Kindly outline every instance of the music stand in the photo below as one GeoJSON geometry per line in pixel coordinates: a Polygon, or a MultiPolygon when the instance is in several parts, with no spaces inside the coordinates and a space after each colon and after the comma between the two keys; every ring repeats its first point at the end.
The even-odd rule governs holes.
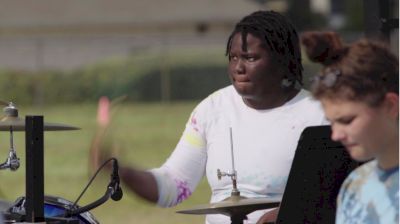
{"type": "Polygon", "coordinates": [[[335,223],[336,203],[336,198],[342,183],[349,173],[360,164],[351,159],[344,147],[339,142],[334,142],[330,139],[331,131],[330,126],[315,126],[306,128],[302,133],[297,147],[285,190],[276,222],[276,224],[289,223],[322,223],[326,224],[335,223]]]}

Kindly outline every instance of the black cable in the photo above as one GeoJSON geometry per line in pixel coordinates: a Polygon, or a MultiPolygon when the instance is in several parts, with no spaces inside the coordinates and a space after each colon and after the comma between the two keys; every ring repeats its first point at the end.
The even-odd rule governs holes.
{"type": "Polygon", "coordinates": [[[90,185],[94,180],[97,175],[100,171],[108,162],[113,161],[111,160],[117,161],[117,159],[113,157],[107,160],[98,168],[96,172],[92,177],[84,189],[76,200],[73,204],[71,208],[74,208],[77,204],[78,202],[86,191],[90,185]]]}
{"type": "Polygon", "coordinates": [[[77,215],[83,212],[85,212],[97,207],[102,204],[104,203],[110,198],[114,191],[112,187],[108,187],[106,193],[99,199],[94,202],[82,207],[69,211],[64,215],[67,217],[71,217],[75,215],[77,215]]]}

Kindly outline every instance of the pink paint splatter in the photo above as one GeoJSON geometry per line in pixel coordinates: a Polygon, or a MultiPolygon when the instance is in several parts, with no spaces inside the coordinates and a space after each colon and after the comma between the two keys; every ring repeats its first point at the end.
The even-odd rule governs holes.
{"type": "Polygon", "coordinates": [[[191,124],[194,130],[198,132],[199,131],[197,127],[197,121],[195,117],[195,113],[194,112],[191,118],[191,124]]]}
{"type": "Polygon", "coordinates": [[[175,180],[179,193],[178,194],[177,202],[179,203],[188,198],[191,194],[192,193],[187,185],[187,182],[178,180],[175,180]]]}

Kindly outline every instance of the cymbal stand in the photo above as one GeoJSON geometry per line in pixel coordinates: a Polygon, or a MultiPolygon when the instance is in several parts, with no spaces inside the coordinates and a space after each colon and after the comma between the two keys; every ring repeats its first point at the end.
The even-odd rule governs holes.
{"type": "Polygon", "coordinates": [[[234,160],[233,141],[232,133],[232,129],[230,126],[230,134],[231,152],[232,170],[232,172],[228,171],[229,172],[221,172],[220,169],[217,169],[217,174],[218,180],[222,180],[220,179],[224,176],[228,176],[231,177],[233,189],[232,188],[231,196],[236,196],[236,197],[240,196],[240,192],[237,188],[237,173],[235,169],[234,160]]]}
{"type": "MultiPolygon", "coordinates": [[[[11,171],[15,171],[19,168],[20,164],[19,159],[17,156],[16,151],[14,146],[13,135],[13,129],[11,125],[10,127],[10,148],[8,157],[4,163],[0,164],[0,170],[3,169],[8,169],[8,167],[11,171]]],[[[18,110],[12,102],[10,102],[8,106],[4,108],[5,115],[9,117],[18,117],[18,110]]]]}
{"type": "Polygon", "coordinates": [[[10,146],[9,155],[5,162],[0,165],[0,169],[8,169],[8,167],[11,171],[15,171],[19,168],[20,164],[19,159],[17,156],[16,151],[14,147],[13,138],[13,131],[11,126],[10,129],[10,146]]]}
{"type": "MultiPolygon", "coordinates": [[[[237,187],[237,171],[235,170],[234,159],[233,140],[232,133],[232,129],[230,126],[230,135],[231,151],[232,171],[225,172],[221,172],[220,169],[217,169],[217,176],[219,181],[224,176],[232,177],[231,178],[232,182],[232,186],[231,197],[227,199],[231,200],[235,200],[239,201],[239,199],[243,197],[240,196],[240,192],[237,187]]],[[[231,224],[243,224],[243,220],[247,219],[247,218],[246,214],[238,213],[239,214],[235,214],[231,215],[231,224]]]]}
{"type": "Polygon", "coordinates": [[[43,116],[25,116],[25,128],[26,136],[25,134],[26,152],[26,170],[25,174],[26,194],[22,212],[9,211],[4,213],[5,217],[18,222],[19,223],[47,223],[68,224],[79,224],[79,220],[76,218],[52,217],[45,217],[44,208],[44,140],[44,127],[43,116]]]}

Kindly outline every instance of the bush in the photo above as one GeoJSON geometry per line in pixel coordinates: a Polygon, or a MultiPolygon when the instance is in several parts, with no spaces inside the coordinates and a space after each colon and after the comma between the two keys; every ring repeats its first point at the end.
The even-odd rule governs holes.
{"type": "Polygon", "coordinates": [[[217,89],[230,83],[226,72],[226,64],[223,57],[216,60],[208,55],[172,55],[166,60],[157,56],[143,58],[133,57],[126,59],[108,61],[69,72],[55,71],[44,71],[39,73],[23,71],[0,71],[0,89],[1,99],[5,101],[12,101],[18,104],[56,104],[65,103],[96,102],[101,95],[114,98],[125,94],[130,101],[191,100],[203,98],[217,89]]]}
{"type": "MultiPolygon", "coordinates": [[[[149,55],[138,57],[132,57],[125,59],[111,60],[79,69],[75,71],[66,72],[58,71],[29,72],[23,71],[0,71],[0,100],[11,101],[28,106],[32,104],[36,105],[95,102],[102,96],[106,96],[112,99],[123,95],[127,95],[127,101],[167,101],[198,100],[203,98],[220,88],[230,84],[227,72],[227,64],[226,59],[222,54],[192,54],[177,53],[164,58],[157,55],[149,55]]],[[[305,57],[303,64],[305,69],[303,80],[306,88],[309,88],[310,78],[318,72],[319,68],[315,63],[310,63],[305,57]]]]}

